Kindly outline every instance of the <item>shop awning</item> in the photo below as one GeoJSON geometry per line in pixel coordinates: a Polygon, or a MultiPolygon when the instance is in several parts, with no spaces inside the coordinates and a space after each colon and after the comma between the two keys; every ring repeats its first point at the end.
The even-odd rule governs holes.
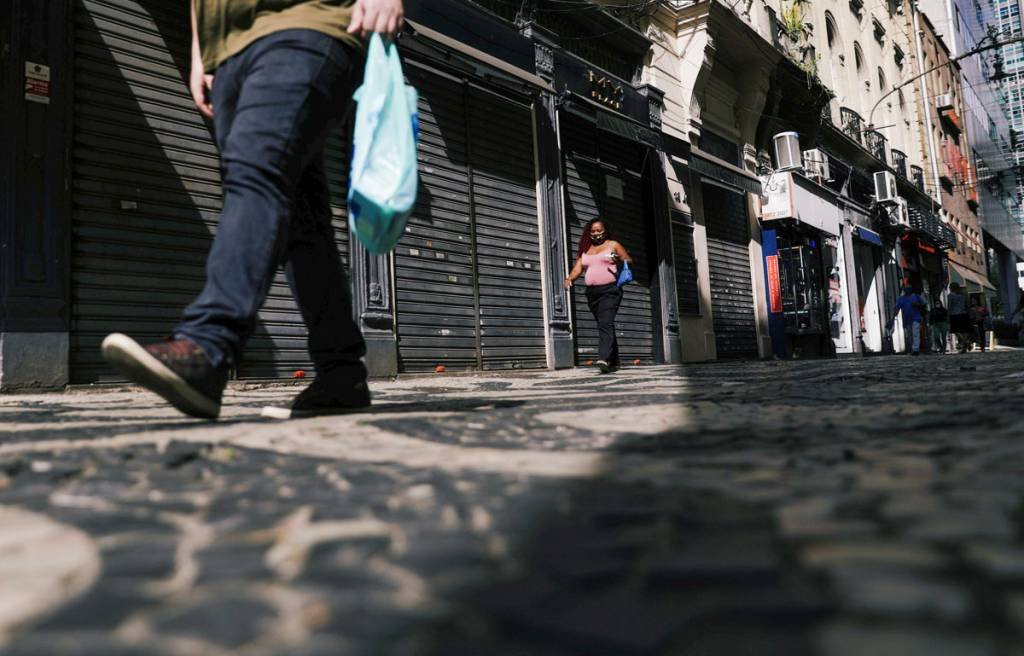
{"type": "Polygon", "coordinates": [[[761,218],[766,226],[778,220],[794,219],[801,223],[835,236],[840,235],[844,216],[843,211],[837,203],[836,196],[825,188],[792,171],[780,171],[766,177],[763,185],[764,189],[761,200],[761,218]]]}
{"type": "Polygon", "coordinates": [[[453,38],[419,23],[406,19],[406,23],[414,30],[415,34],[420,35],[450,50],[467,56],[476,61],[484,64],[496,71],[518,79],[547,91],[554,92],[554,88],[545,80],[530,72],[512,65],[494,56],[460,42],[453,38]]]}
{"type": "Polygon", "coordinates": [[[958,282],[971,290],[972,286],[979,292],[985,289],[995,291],[995,286],[990,283],[987,278],[969,269],[960,266],[951,261],[949,263],[951,282],[958,282]]]}
{"type": "Polygon", "coordinates": [[[854,228],[854,235],[866,242],[879,246],[884,246],[883,240],[879,234],[864,227],[858,226],[854,228]]]}
{"type": "Polygon", "coordinates": [[[762,191],[761,181],[757,176],[701,150],[691,146],[689,165],[691,171],[711,179],[737,187],[747,192],[760,195],[762,191]]]}

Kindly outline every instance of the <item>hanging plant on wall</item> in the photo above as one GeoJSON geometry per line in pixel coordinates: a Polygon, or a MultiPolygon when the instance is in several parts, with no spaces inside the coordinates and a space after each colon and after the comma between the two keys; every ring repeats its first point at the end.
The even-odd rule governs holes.
{"type": "Polygon", "coordinates": [[[818,76],[818,58],[811,40],[813,36],[813,24],[807,20],[805,8],[810,4],[810,0],[792,0],[783,4],[778,19],[781,45],[786,55],[811,77],[816,80],[818,76]]]}

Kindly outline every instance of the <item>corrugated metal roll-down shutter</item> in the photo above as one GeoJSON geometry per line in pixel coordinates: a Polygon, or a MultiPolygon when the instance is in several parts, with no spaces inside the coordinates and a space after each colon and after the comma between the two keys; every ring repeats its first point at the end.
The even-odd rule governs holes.
{"type": "Polygon", "coordinates": [[[471,136],[472,190],[480,316],[481,357],[483,369],[542,368],[546,366],[546,354],[532,124],[532,114],[528,106],[508,101],[478,89],[471,89],[469,113],[471,136]]]}
{"type": "Polygon", "coordinates": [[[743,193],[730,191],[704,182],[702,187],[707,236],[711,297],[717,355],[718,359],[757,358],[758,354],[749,253],[749,233],[745,198],[743,193]]]}
{"type": "Polygon", "coordinates": [[[545,367],[546,362],[531,115],[529,107],[411,63],[406,68],[410,82],[419,89],[420,137],[419,157],[421,186],[416,209],[395,251],[395,278],[400,367],[402,371],[426,371],[442,365],[451,370],[545,367]]]}
{"type": "MultiPolygon", "coordinates": [[[[572,115],[562,115],[560,122],[565,171],[565,204],[573,259],[584,226],[591,219],[600,217],[608,220],[615,235],[632,257],[634,282],[626,286],[615,323],[622,364],[630,364],[637,360],[646,365],[654,361],[654,322],[649,259],[650,245],[649,219],[645,214],[644,191],[642,172],[644,152],[642,146],[605,132],[599,132],[593,124],[572,115]]],[[[573,288],[577,365],[596,359],[598,352],[598,333],[596,323],[588,307],[584,288],[579,283],[573,288]]]]}
{"type": "MultiPolygon", "coordinates": [[[[145,342],[165,338],[203,286],[205,262],[221,206],[219,157],[208,130],[193,105],[187,87],[189,58],[188,3],[145,3],[133,0],[77,0],[75,6],[75,80],[74,99],[71,380],[76,384],[118,379],[102,360],[98,346],[107,332],[123,331],[145,342]]],[[[305,329],[283,275],[279,271],[237,374],[242,377],[277,377],[312,368],[306,353],[305,329]]],[[[343,197],[333,198],[336,240],[346,261],[348,250],[343,197]]],[[[335,190],[343,188],[344,145],[335,138],[329,165],[335,190]]]]}

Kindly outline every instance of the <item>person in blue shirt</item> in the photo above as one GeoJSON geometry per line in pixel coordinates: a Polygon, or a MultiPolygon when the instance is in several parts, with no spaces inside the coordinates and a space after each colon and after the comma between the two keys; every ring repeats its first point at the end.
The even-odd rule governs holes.
{"type": "Polygon", "coordinates": [[[899,315],[902,311],[904,326],[909,326],[911,331],[912,355],[916,356],[920,354],[921,328],[923,321],[923,314],[927,309],[927,305],[921,296],[914,293],[913,288],[908,285],[903,288],[903,293],[897,300],[894,311],[894,315],[899,315]]]}

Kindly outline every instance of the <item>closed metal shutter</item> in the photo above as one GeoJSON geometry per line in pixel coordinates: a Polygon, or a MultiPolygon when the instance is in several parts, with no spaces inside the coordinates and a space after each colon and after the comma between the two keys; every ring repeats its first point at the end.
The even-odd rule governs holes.
{"type": "Polygon", "coordinates": [[[699,282],[694,240],[694,226],[690,216],[681,212],[673,211],[671,224],[676,283],[678,310],[680,315],[701,315],[699,292],[699,282]]]}
{"type": "Polygon", "coordinates": [[[547,365],[542,288],[531,107],[475,89],[470,90],[469,122],[471,137],[471,176],[480,315],[481,358],[483,369],[543,368],[547,365]]]}
{"type": "MultiPolygon", "coordinates": [[[[130,0],[77,0],[76,5],[73,174],[72,307],[71,380],[77,384],[117,379],[101,358],[99,344],[107,333],[121,330],[145,342],[168,336],[184,308],[202,289],[205,261],[221,206],[219,157],[206,126],[192,104],[187,85],[189,60],[188,3],[146,3],[130,0]]],[[[241,377],[273,377],[287,375],[298,369],[312,370],[306,352],[305,329],[284,277],[278,273],[238,372],[241,377]]],[[[333,198],[337,242],[346,261],[348,253],[343,197],[333,198]]],[[[335,189],[343,187],[344,147],[336,138],[330,165],[335,189]]]]}
{"type": "MultiPolygon", "coordinates": [[[[584,225],[591,219],[601,217],[608,220],[616,236],[633,258],[634,282],[626,286],[615,323],[621,362],[630,363],[636,360],[648,365],[654,361],[653,311],[649,260],[649,221],[645,211],[643,167],[644,149],[639,145],[598,129],[593,124],[573,116],[563,114],[560,125],[565,171],[564,177],[566,212],[573,260],[584,225]]],[[[598,348],[597,325],[588,307],[584,289],[578,284],[573,288],[577,365],[597,358],[598,348]]]]}
{"type": "Polygon", "coordinates": [[[545,367],[546,361],[533,148],[532,115],[528,106],[410,63],[406,73],[420,95],[420,193],[415,211],[395,252],[395,269],[400,368],[404,371],[432,370],[440,364],[451,370],[545,367]]]}
{"type": "Polygon", "coordinates": [[[718,359],[756,358],[758,354],[749,253],[749,236],[745,198],[742,193],[730,191],[704,182],[702,186],[704,212],[706,222],[712,309],[718,359]]]}

